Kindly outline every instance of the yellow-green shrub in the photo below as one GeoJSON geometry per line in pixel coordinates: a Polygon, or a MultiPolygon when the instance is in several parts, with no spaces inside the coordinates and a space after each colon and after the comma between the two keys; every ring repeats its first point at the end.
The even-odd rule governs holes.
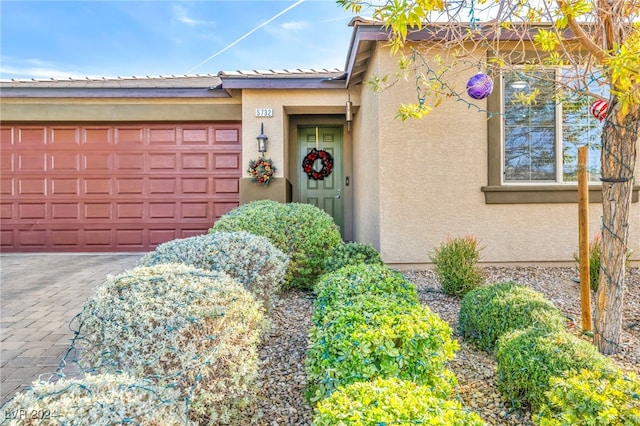
{"type": "Polygon", "coordinates": [[[625,426],[640,425],[640,382],[634,373],[626,375],[619,371],[607,372],[589,369],[585,369],[579,373],[570,375],[566,377],[552,377],[550,381],[550,390],[546,393],[547,401],[542,407],[539,415],[533,417],[534,422],[542,426],[564,426],[583,425],[606,426],[625,426]]]}
{"type": "Polygon", "coordinates": [[[370,296],[377,295],[392,299],[398,302],[409,302],[415,305],[418,301],[415,286],[404,277],[400,272],[392,270],[385,265],[377,264],[362,264],[346,266],[337,271],[323,275],[315,288],[317,297],[314,303],[314,321],[320,321],[327,311],[336,305],[352,304],[351,298],[359,296],[370,296]]]}
{"type": "Polygon", "coordinates": [[[409,382],[393,379],[383,379],[379,378],[368,382],[358,382],[339,388],[330,396],[319,403],[313,418],[314,426],[347,426],[392,425],[425,424],[447,426],[480,426],[485,424],[477,414],[465,410],[458,401],[443,399],[435,395],[428,387],[409,382]]]}
{"type": "Polygon", "coordinates": [[[535,412],[547,401],[545,393],[549,388],[549,382],[552,377],[559,377],[585,369],[597,371],[614,371],[615,367],[609,358],[599,353],[594,345],[565,331],[553,331],[530,328],[523,330],[519,330],[503,335],[497,342],[496,351],[498,387],[507,400],[515,407],[531,407],[535,412]]]}
{"type": "Polygon", "coordinates": [[[307,398],[313,402],[327,397],[339,386],[380,377],[385,378],[395,377],[431,387],[435,395],[443,397],[449,396],[456,382],[455,376],[445,368],[458,348],[457,342],[451,339],[451,330],[448,324],[424,306],[400,303],[381,295],[363,295],[353,299],[351,304],[333,307],[322,320],[311,328],[306,362],[307,380],[307,398]]]}

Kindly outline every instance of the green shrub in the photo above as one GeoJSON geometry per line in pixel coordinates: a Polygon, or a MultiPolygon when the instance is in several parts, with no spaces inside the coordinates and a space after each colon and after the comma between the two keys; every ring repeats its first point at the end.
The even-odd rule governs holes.
{"type": "Polygon", "coordinates": [[[537,412],[546,401],[545,393],[549,388],[549,380],[553,377],[558,377],[585,369],[596,371],[613,371],[614,367],[611,360],[598,352],[594,345],[567,332],[542,330],[530,328],[525,330],[519,330],[503,335],[498,341],[496,349],[498,387],[507,400],[511,401],[514,407],[530,407],[537,412]]]}
{"type": "Polygon", "coordinates": [[[190,416],[201,421],[222,424],[230,422],[239,409],[255,394],[253,380],[257,372],[257,348],[263,317],[261,304],[237,282],[224,273],[207,271],[181,264],[162,264],[151,267],[140,267],[108,279],[85,304],[77,318],[78,331],[73,343],[80,349],[79,364],[83,371],[106,373],[125,371],[139,377],[153,380],[158,385],[175,387],[183,397],[191,401],[190,416]]]}
{"type": "Polygon", "coordinates": [[[13,413],[17,416],[8,424],[15,425],[31,426],[47,424],[102,426],[130,423],[158,426],[165,425],[184,425],[188,421],[184,401],[178,401],[179,394],[172,389],[157,386],[148,381],[125,374],[89,375],[79,380],[61,379],[55,382],[36,381],[26,390],[18,394],[4,406],[5,420],[9,418],[6,413],[13,413]]]}
{"type": "Polygon", "coordinates": [[[456,426],[480,426],[485,424],[477,414],[467,411],[457,400],[446,400],[438,397],[427,387],[395,379],[379,379],[368,382],[361,382],[338,388],[333,394],[318,404],[313,420],[314,426],[330,426],[349,425],[353,426],[422,424],[456,426]]]}
{"type": "Polygon", "coordinates": [[[541,413],[533,418],[534,422],[542,426],[567,426],[580,425],[613,426],[640,425],[640,382],[632,372],[626,377],[619,371],[608,373],[596,370],[583,370],[577,374],[573,374],[568,377],[552,377],[550,381],[550,389],[546,394],[548,403],[542,405],[541,413]]]}
{"type": "MultiPolygon", "coordinates": [[[[593,292],[597,292],[599,287],[599,282],[601,266],[602,246],[602,238],[599,232],[589,244],[589,263],[590,283],[590,287],[593,292]]],[[[579,271],[580,265],[580,260],[579,253],[575,252],[573,256],[579,271]]],[[[629,262],[632,254],[632,250],[628,250],[625,260],[629,262]]]]}
{"type": "Polygon", "coordinates": [[[142,266],[150,266],[162,263],[181,263],[193,266],[201,269],[224,272],[239,282],[263,302],[267,310],[271,310],[276,295],[283,285],[288,263],[288,257],[274,246],[267,238],[243,232],[221,232],[217,233],[173,240],[160,245],[152,252],[144,256],[138,263],[142,266]]]}
{"type": "Polygon", "coordinates": [[[482,271],[478,265],[481,248],[477,239],[471,236],[456,238],[450,238],[435,249],[431,259],[434,264],[434,270],[442,286],[445,293],[453,296],[462,297],[469,291],[478,287],[485,283],[485,278],[482,271]]]}
{"type": "Polygon", "coordinates": [[[504,282],[478,288],[467,293],[461,301],[459,315],[459,330],[461,335],[485,351],[492,352],[499,337],[510,331],[532,327],[545,328],[552,330],[563,330],[566,326],[566,321],[561,311],[545,298],[543,294],[524,286],[509,282],[504,282]]]}
{"type": "Polygon", "coordinates": [[[352,300],[356,302],[342,307],[334,306],[323,319],[323,324],[315,324],[310,331],[306,363],[307,379],[307,398],[313,402],[327,397],[339,386],[359,381],[365,381],[378,377],[386,378],[395,377],[431,387],[435,395],[449,397],[456,379],[445,367],[458,348],[457,342],[451,339],[451,328],[425,306],[398,303],[383,296],[363,295],[352,300]]]}
{"type": "MultiPolygon", "coordinates": [[[[600,264],[601,254],[601,235],[597,234],[594,238],[589,244],[589,263],[590,283],[590,287],[592,291],[597,292],[599,285],[600,264]]],[[[579,271],[580,265],[580,260],[579,253],[575,252],[573,256],[579,271]]]]}
{"type": "Polygon", "coordinates": [[[371,264],[381,264],[383,263],[377,250],[370,245],[352,242],[337,245],[331,254],[325,261],[324,268],[327,273],[336,271],[348,265],[371,264]]]}
{"type": "Polygon", "coordinates": [[[347,266],[335,272],[326,274],[322,277],[316,286],[317,297],[314,303],[314,320],[318,320],[324,316],[327,309],[336,304],[350,304],[350,298],[362,295],[368,296],[379,295],[399,301],[417,302],[417,294],[414,285],[405,278],[400,272],[392,270],[384,265],[373,265],[361,264],[356,266],[347,266]]]}
{"type": "Polygon", "coordinates": [[[332,252],[335,247],[342,242],[339,230],[332,218],[328,214],[312,205],[294,203],[284,204],[268,200],[261,200],[242,205],[219,218],[209,232],[222,232],[245,231],[268,238],[275,246],[289,256],[289,264],[286,278],[286,282],[289,287],[312,289],[318,278],[324,271],[324,261],[332,252]]]}

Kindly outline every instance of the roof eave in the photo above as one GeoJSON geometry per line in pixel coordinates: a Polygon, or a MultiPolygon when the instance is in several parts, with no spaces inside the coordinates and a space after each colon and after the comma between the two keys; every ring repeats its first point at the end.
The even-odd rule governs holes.
{"type": "Polygon", "coordinates": [[[253,77],[229,77],[221,76],[223,89],[345,89],[344,74],[331,78],[295,78],[287,77],[279,78],[269,77],[265,78],[253,77]]]}
{"type": "Polygon", "coordinates": [[[229,98],[230,96],[227,92],[218,86],[191,88],[75,88],[66,87],[62,88],[44,87],[0,87],[0,98],[229,98]]]}

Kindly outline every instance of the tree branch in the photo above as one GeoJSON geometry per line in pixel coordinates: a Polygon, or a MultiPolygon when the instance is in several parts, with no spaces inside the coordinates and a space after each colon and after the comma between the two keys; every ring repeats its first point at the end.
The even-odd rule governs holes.
{"type": "MultiPolygon", "coordinates": [[[[611,56],[599,47],[585,32],[578,22],[571,16],[567,15],[568,25],[581,45],[587,49],[601,63],[605,63],[611,56]]],[[[557,2],[561,10],[565,8],[565,0],[558,0],[557,2]]]]}

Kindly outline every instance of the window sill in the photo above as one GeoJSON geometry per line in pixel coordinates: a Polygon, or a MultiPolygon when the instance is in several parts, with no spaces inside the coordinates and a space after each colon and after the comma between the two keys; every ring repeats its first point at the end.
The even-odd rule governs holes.
{"type": "MultiPolygon", "coordinates": [[[[529,204],[552,203],[578,203],[578,193],[577,186],[571,185],[559,185],[551,184],[549,185],[517,185],[485,186],[481,188],[485,195],[485,200],[486,204],[529,204]]],[[[602,203],[602,187],[598,184],[589,186],[589,203],[602,203]]],[[[639,199],[640,186],[633,186],[632,202],[637,203],[639,199]]]]}

